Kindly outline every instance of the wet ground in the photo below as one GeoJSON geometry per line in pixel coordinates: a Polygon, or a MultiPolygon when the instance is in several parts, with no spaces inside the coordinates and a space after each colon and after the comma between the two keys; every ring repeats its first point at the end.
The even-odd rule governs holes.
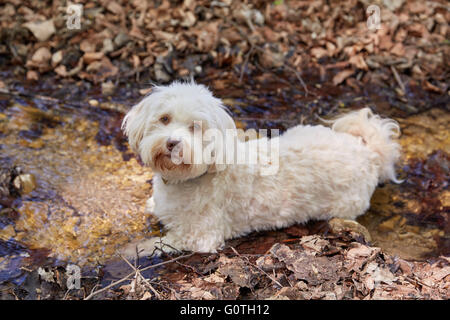
{"type": "MultiPolygon", "coordinates": [[[[0,204],[0,283],[6,281],[20,284],[27,280],[25,271],[45,265],[64,265],[73,263],[103,275],[105,280],[123,276],[123,263],[119,263],[114,255],[117,249],[131,240],[159,234],[159,227],[151,216],[144,212],[145,201],[151,194],[151,171],[142,166],[130,152],[119,128],[123,113],[139,99],[138,88],[119,87],[112,98],[104,98],[96,88],[83,87],[78,84],[50,88],[44,81],[38,95],[19,85],[10,89],[10,93],[0,94],[0,167],[5,169],[17,167],[21,184],[17,190],[18,194],[3,195],[0,204]]],[[[319,123],[317,116],[324,117],[367,106],[384,115],[393,117],[399,121],[403,133],[400,140],[404,153],[399,168],[399,177],[406,180],[401,185],[387,184],[378,188],[373,197],[370,211],[357,220],[370,231],[373,246],[379,246],[387,252],[411,260],[423,260],[450,254],[450,193],[448,189],[450,150],[448,98],[432,98],[429,94],[413,88],[403,97],[398,97],[394,90],[376,88],[354,91],[319,86],[311,90],[307,97],[295,79],[266,79],[264,74],[240,85],[237,80],[221,80],[221,75],[212,72],[199,82],[207,83],[230,108],[240,128],[278,128],[283,130],[298,123],[319,123]]],[[[232,243],[243,253],[256,252],[262,253],[277,241],[289,241],[302,235],[328,231],[322,222],[280,231],[255,234],[232,243]]]]}

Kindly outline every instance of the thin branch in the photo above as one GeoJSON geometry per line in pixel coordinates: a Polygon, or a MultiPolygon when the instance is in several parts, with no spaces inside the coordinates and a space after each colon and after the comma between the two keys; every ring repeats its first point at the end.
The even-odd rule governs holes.
{"type": "Polygon", "coordinates": [[[266,272],[262,269],[256,265],[250,262],[250,260],[246,257],[245,257],[238,253],[236,249],[234,247],[230,247],[233,251],[234,253],[240,257],[245,259],[248,264],[254,267],[266,275],[267,277],[281,288],[283,287],[283,285],[266,272]]]}
{"type": "Polygon", "coordinates": [[[251,47],[247,53],[245,57],[245,59],[243,65],[242,65],[239,79],[239,83],[242,83],[244,72],[247,67],[248,63],[250,57],[253,52],[254,48],[252,44],[251,47]]]}
{"type": "MultiPolygon", "coordinates": [[[[107,286],[92,293],[83,300],[89,300],[93,298],[96,295],[107,290],[108,289],[127,280],[131,277],[135,275],[135,271],[132,272],[121,279],[114,282],[107,286]]],[[[195,253],[190,253],[192,254],[189,254],[177,257],[170,260],[153,265],[151,265],[139,270],[141,272],[154,268],[171,263],[178,260],[192,256],[195,253]]]]}
{"type": "Polygon", "coordinates": [[[141,273],[139,269],[132,265],[125,257],[121,256],[121,257],[136,273],[136,279],[138,275],[145,283],[146,283],[149,288],[155,295],[158,299],[160,299],[160,295],[148,281],[141,273]]]}
{"type": "MultiPolygon", "coordinates": [[[[242,37],[246,39],[246,41],[250,44],[251,48],[249,50],[253,51],[253,49],[255,49],[261,52],[267,51],[263,48],[255,44],[251,38],[243,31],[241,27],[232,21],[229,21],[238,31],[242,37]]],[[[283,60],[283,66],[287,69],[295,73],[296,76],[303,88],[305,92],[305,96],[308,96],[309,92],[309,91],[299,72],[294,68],[290,66],[285,62],[283,60]]]]}
{"type": "Polygon", "coordinates": [[[96,295],[107,290],[108,289],[127,280],[135,274],[135,272],[134,271],[129,274],[121,279],[116,281],[105,287],[96,291],[91,293],[90,295],[83,299],[85,300],[89,300],[93,298],[96,295]]]}
{"type": "Polygon", "coordinates": [[[390,67],[393,74],[394,74],[394,78],[395,78],[403,93],[407,92],[405,91],[405,87],[396,69],[392,64],[390,67]]]}

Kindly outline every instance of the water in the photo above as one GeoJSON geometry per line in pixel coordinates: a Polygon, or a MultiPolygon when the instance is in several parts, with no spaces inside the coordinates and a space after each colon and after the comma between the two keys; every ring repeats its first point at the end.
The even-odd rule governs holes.
{"type": "MultiPolygon", "coordinates": [[[[145,213],[145,201],[151,194],[151,171],[140,164],[130,152],[120,131],[120,124],[126,104],[102,103],[107,109],[82,104],[76,105],[56,103],[52,100],[24,98],[8,95],[0,95],[0,167],[19,165],[25,173],[32,174],[36,179],[36,188],[28,194],[0,206],[0,281],[11,280],[19,283],[24,279],[20,267],[34,267],[41,264],[58,264],[73,263],[85,267],[105,266],[117,278],[122,272],[117,263],[116,250],[131,240],[159,234],[159,227],[153,217],[145,213]]],[[[444,109],[437,107],[416,115],[409,115],[405,108],[388,108],[384,99],[374,98],[371,94],[357,95],[344,92],[335,92],[338,97],[310,95],[306,97],[296,89],[287,94],[273,83],[260,94],[261,88],[240,88],[247,93],[217,89],[217,94],[222,97],[233,113],[240,128],[277,128],[282,130],[299,123],[318,123],[317,115],[334,114],[370,104],[385,114],[395,117],[400,123],[403,134],[400,140],[403,150],[403,156],[398,175],[406,181],[402,185],[386,184],[375,192],[369,212],[357,220],[371,232],[374,245],[382,247],[386,251],[407,259],[422,260],[442,254],[450,254],[449,220],[450,194],[448,189],[449,173],[449,133],[450,113],[444,109]]],[[[283,231],[260,234],[258,242],[264,243],[264,237],[274,237],[274,242],[283,231]]]]}

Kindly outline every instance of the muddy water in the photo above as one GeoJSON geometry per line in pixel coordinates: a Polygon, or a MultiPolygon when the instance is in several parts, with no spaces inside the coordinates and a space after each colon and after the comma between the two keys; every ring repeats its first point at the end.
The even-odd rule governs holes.
{"type": "MultiPolygon", "coordinates": [[[[18,103],[11,100],[0,116],[0,139],[1,151],[0,162],[2,166],[19,165],[24,172],[31,174],[36,178],[36,186],[34,190],[13,202],[12,206],[17,213],[14,217],[0,224],[0,240],[20,243],[30,249],[48,248],[49,255],[57,260],[69,261],[81,265],[101,264],[110,259],[118,247],[138,235],[142,237],[154,234],[150,225],[151,217],[143,211],[146,199],[151,192],[151,172],[143,167],[133,158],[123,161],[130,157],[113,145],[103,145],[102,131],[99,127],[106,116],[109,122],[115,123],[117,119],[110,113],[86,112],[81,116],[74,110],[68,112],[54,106],[48,110],[41,110],[31,103],[24,101],[18,103]]],[[[17,250],[8,256],[0,257],[0,273],[17,260],[17,256],[28,256],[17,250]]],[[[2,215],[7,215],[7,209],[2,209],[2,215]]]]}
{"type": "Polygon", "coordinates": [[[398,255],[406,259],[419,260],[442,254],[450,255],[450,191],[448,187],[450,177],[449,173],[450,157],[450,134],[449,130],[450,116],[448,112],[436,108],[422,114],[409,117],[405,119],[397,119],[400,123],[402,130],[401,144],[403,153],[403,157],[398,176],[405,181],[399,185],[388,184],[376,190],[371,202],[371,207],[368,213],[357,220],[366,226],[371,234],[374,245],[379,246],[389,253],[398,255]]]}
{"type": "MultiPolygon", "coordinates": [[[[151,194],[151,172],[130,155],[119,130],[122,113],[114,111],[105,111],[98,107],[69,108],[63,105],[2,95],[0,114],[0,167],[19,165],[24,172],[35,176],[36,184],[29,193],[0,206],[0,281],[14,278],[23,263],[33,264],[35,251],[59,261],[93,266],[113,260],[117,249],[131,240],[158,234],[159,230],[153,218],[144,212],[145,201],[151,194]]],[[[357,221],[367,227],[373,238],[373,244],[404,258],[418,260],[449,253],[449,218],[450,196],[448,189],[449,171],[449,113],[440,109],[433,109],[417,115],[399,119],[403,133],[400,142],[404,151],[402,162],[399,167],[400,177],[406,181],[400,185],[387,184],[376,191],[370,211],[357,221]]],[[[249,95],[245,101],[231,96],[225,99],[234,114],[239,126],[245,128],[265,126],[262,120],[267,119],[266,125],[283,129],[307,119],[314,113],[310,106],[307,113],[293,117],[300,106],[295,98],[288,106],[268,100],[271,106],[277,104],[282,111],[265,106],[257,97],[249,95]],[[285,120],[276,117],[281,113],[285,114],[285,120]]],[[[349,111],[343,102],[328,106],[336,112],[349,111]]],[[[315,107],[317,103],[312,99],[309,105],[315,107]]]]}

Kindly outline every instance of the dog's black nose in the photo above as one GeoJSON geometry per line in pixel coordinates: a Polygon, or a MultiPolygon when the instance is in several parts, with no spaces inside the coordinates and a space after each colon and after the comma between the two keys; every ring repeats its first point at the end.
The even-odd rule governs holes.
{"type": "Polygon", "coordinates": [[[166,143],[166,146],[169,151],[172,151],[175,146],[180,143],[180,140],[178,140],[168,139],[166,143]]]}

